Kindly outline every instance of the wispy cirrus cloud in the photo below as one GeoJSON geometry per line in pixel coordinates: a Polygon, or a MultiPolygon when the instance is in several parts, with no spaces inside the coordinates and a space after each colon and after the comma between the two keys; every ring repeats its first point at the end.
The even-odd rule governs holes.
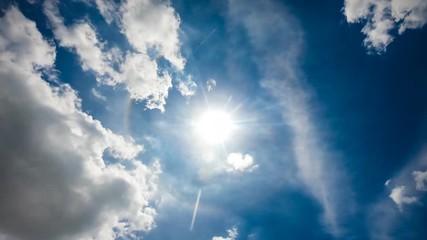
{"type": "Polygon", "coordinates": [[[43,79],[41,71],[47,71],[53,68],[56,52],[54,47],[46,42],[36,27],[35,23],[29,20],[15,7],[11,7],[0,20],[0,79],[0,147],[2,167],[0,169],[0,185],[2,193],[0,197],[0,239],[114,239],[118,237],[133,237],[136,231],[147,231],[153,228],[156,211],[150,204],[150,200],[157,188],[157,178],[161,171],[159,162],[155,162],[151,168],[135,158],[144,148],[140,145],[136,144],[132,138],[121,136],[102,126],[100,122],[81,110],[81,100],[69,85],[56,82],[51,85],[43,79]],[[106,162],[106,156],[115,160],[106,162]]]}
{"type": "Polygon", "coordinates": [[[365,24],[362,31],[366,36],[364,44],[370,52],[384,53],[387,47],[394,39],[397,31],[400,36],[407,30],[421,28],[427,23],[427,2],[423,0],[362,0],[345,0],[343,10],[348,23],[356,23],[360,22],[365,24]]]}
{"type": "Polygon", "coordinates": [[[91,94],[96,98],[103,101],[106,101],[107,99],[103,94],[102,96],[102,92],[101,94],[97,89],[93,88],[91,90],[91,94]]]}
{"type": "Polygon", "coordinates": [[[244,26],[255,55],[254,60],[258,67],[261,76],[260,83],[262,87],[270,92],[281,108],[284,123],[290,128],[293,148],[293,155],[297,166],[300,179],[310,193],[323,206],[323,222],[331,233],[339,235],[340,231],[339,224],[341,217],[339,213],[347,212],[351,208],[352,202],[350,191],[347,186],[337,190],[337,179],[344,181],[336,159],[332,158],[321,138],[310,109],[310,93],[304,87],[304,79],[298,64],[298,59],[301,53],[303,42],[303,33],[296,20],[280,4],[269,1],[253,4],[243,4],[238,1],[229,1],[229,14],[232,21],[236,26],[244,26]],[[274,34],[270,31],[273,25],[275,29],[274,34]],[[343,202],[347,203],[345,208],[343,202]]]}

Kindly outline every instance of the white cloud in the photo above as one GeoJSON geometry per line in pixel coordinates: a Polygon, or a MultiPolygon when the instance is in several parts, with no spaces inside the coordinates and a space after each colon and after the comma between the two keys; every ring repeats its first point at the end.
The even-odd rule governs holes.
{"type": "Polygon", "coordinates": [[[345,176],[336,159],[331,156],[324,145],[313,119],[309,104],[310,100],[309,93],[304,87],[304,80],[298,64],[300,54],[303,44],[303,32],[296,21],[281,4],[273,1],[265,1],[261,3],[245,4],[239,1],[229,1],[229,13],[234,24],[244,27],[255,52],[257,53],[256,63],[262,79],[260,83],[263,88],[267,89],[276,100],[281,111],[284,123],[290,128],[290,132],[293,154],[298,171],[298,176],[308,191],[323,207],[323,223],[332,234],[339,235],[340,231],[339,225],[342,216],[351,213],[353,202],[347,185],[345,176]],[[271,26],[275,26],[274,35],[269,30],[271,26]]]}
{"type": "Polygon", "coordinates": [[[206,83],[206,85],[208,92],[214,89],[215,88],[217,83],[215,79],[209,79],[206,83]]]}
{"type": "Polygon", "coordinates": [[[116,18],[115,12],[119,9],[118,8],[117,4],[113,1],[105,0],[95,0],[96,5],[101,14],[104,18],[108,24],[111,24],[114,20],[118,20],[116,18]]]}
{"type": "Polygon", "coordinates": [[[366,37],[363,44],[370,50],[376,51],[380,53],[386,51],[387,46],[393,41],[394,37],[392,32],[396,29],[398,29],[398,34],[402,34],[408,29],[415,29],[423,27],[427,22],[427,1],[423,0],[346,0],[344,4],[344,13],[349,23],[363,22],[365,25],[362,30],[366,37]]]}
{"type": "Polygon", "coordinates": [[[418,198],[414,197],[409,197],[404,195],[406,195],[405,186],[398,186],[394,188],[389,196],[396,204],[399,208],[401,211],[404,204],[411,204],[416,202],[418,198]]]}
{"type": "Polygon", "coordinates": [[[389,187],[391,183],[391,179],[388,179],[384,184],[384,186],[389,187]]]}
{"type": "Polygon", "coordinates": [[[56,2],[49,0],[44,3],[44,11],[49,20],[49,21],[52,26],[55,37],[58,39],[61,46],[68,48],[74,51],[78,56],[82,65],[83,70],[87,71],[91,70],[95,73],[99,82],[112,85],[117,84],[118,75],[111,65],[103,43],[99,41],[96,31],[88,22],[79,22],[69,26],[64,26],[64,20],[60,15],[56,2]]]}
{"type": "Polygon", "coordinates": [[[232,228],[228,230],[227,231],[228,236],[226,237],[216,236],[212,237],[212,240],[235,240],[237,238],[238,234],[237,228],[235,227],[232,228]]]}
{"type": "Polygon", "coordinates": [[[99,91],[94,88],[91,89],[91,94],[96,98],[100,100],[105,101],[107,100],[105,96],[100,93],[99,91]]]}
{"type": "Polygon", "coordinates": [[[248,235],[247,239],[249,240],[253,240],[257,239],[257,235],[254,233],[252,233],[248,235]]]}
{"type": "Polygon", "coordinates": [[[369,230],[371,239],[392,239],[395,233],[395,227],[397,222],[401,221],[400,219],[401,215],[396,213],[395,209],[397,204],[399,211],[403,211],[404,205],[408,205],[416,203],[424,197],[425,191],[423,189],[424,172],[418,170],[421,169],[427,169],[427,148],[422,148],[416,157],[412,159],[390,179],[386,194],[380,194],[384,197],[378,198],[377,202],[373,203],[367,211],[368,223],[371,227],[369,230]],[[391,194],[387,191],[389,187],[391,190],[391,194]],[[394,201],[390,201],[391,198],[394,201]]]}
{"type": "Polygon", "coordinates": [[[181,95],[187,97],[194,96],[196,93],[197,87],[196,83],[192,80],[192,76],[190,74],[185,81],[179,81],[178,84],[177,88],[181,95]]]}
{"type": "Polygon", "coordinates": [[[111,1],[96,1],[97,7],[109,24],[114,20],[118,21],[122,31],[126,36],[131,44],[135,47],[136,51],[123,53],[117,46],[107,50],[106,44],[100,41],[95,29],[87,20],[78,22],[68,26],[64,26],[64,20],[60,15],[56,1],[51,0],[44,3],[44,10],[52,26],[55,37],[59,40],[61,46],[68,48],[75,52],[79,57],[83,70],[95,73],[98,82],[109,85],[123,84],[129,93],[131,98],[138,101],[146,101],[147,109],[159,109],[163,112],[168,92],[172,85],[171,77],[167,70],[159,67],[156,60],[162,56],[173,64],[179,70],[183,70],[185,61],[180,54],[180,45],[178,36],[179,20],[172,7],[159,2],[149,1],[127,1],[119,6],[111,1]],[[154,50],[158,56],[149,56],[149,52],[154,50]],[[118,69],[114,69],[114,65],[118,65],[118,69]]]}
{"type": "Polygon", "coordinates": [[[0,29],[0,52],[1,50],[0,60],[2,63],[11,62],[17,64],[26,71],[32,71],[34,64],[41,67],[50,66],[54,63],[54,59],[56,55],[55,49],[43,40],[42,36],[36,29],[35,22],[27,21],[19,11],[14,7],[12,7],[0,21],[1,28],[0,29]],[[30,61],[36,56],[37,62],[30,61]],[[27,48],[25,46],[34,46],[27,48]],[[40,47],[33,47],[38,46],[40,47]]]}
{"type": "Polygon", "coordinates": [[[160,171],[160,165],[157,161],[151,168],[134,159],[144,149],[131,139],[115,134],[80,109],[81,101],[74,90],[67,84],[50,85],[41,78],[40,68],[52,68],[55,58],[55,48],[47,43],[37,29],[35,23],[27,19],[13,6],[0,20],[0,80],[0,151],[2,158],[2,166],[0,170],[0,183],[2,191],[0,198],[0,237],[8,239],[114,239],[119,236],[130,235],[136,230],[147,231],[154,227],[155,210],[150,206],[149,202],[157,187],[156,180],[160,171]],[[117,162],[107,164],[104,160],[105,153],[109,153],[117,162]]]}
{"type": "Polygon", "coordinates": [[[227,171],[239,171],[244,172],[242,171],[247,171],[252,172],[256,167],[257,169],[258,165],[254,165],[253,157],[251,155],[247,154],[244,155],[240,153],[230,153],[227,158],[227,162],[228,166],[227,171]]]}
{"type": "Polygon", "coordinates": [[[172,86],[172,80],[168,72],[164,71],[159,74],[158,71],[158,66],[155,61],[151,61],[146,54],[141,54],[133,53],[127,55],[125,62],[121,65],[122,79],[126,79],[126,87],[133,99],[144,99],[147,101],[146,106],[149,109],[159,109],[164,112],[164,106],[166,103],[166,99],[168,95],[168,91],[172,86]]]}
{"type": "Polygon", "coordinates": [[[170,5],[170,3],[163,1],[145,0],[147,1],[132,0],[124,1],[120,7],[120,23],[119,25],[131,44],[141,53],[147,53],[148,49],[151,49],[156,51],[158,55],[163,57],[179,70],[184,68],[185,62],[180,53],[180,44],[178,30],[179,30],[180,20],[174,9],[170,5]]]}
{"type": "Polygon", "coordinates": [[[427,181],[427,171],[421,172],[423,171],[414,171],[413,173],[414,179],[416,183],[416,189],[420,191],[427,191],[426,183],[427,181]]]}
{"type": "Polygon", "coordinates": [[[98,9],[109,24],[114,20],[117,20],[119,26],[130,42],[140,53],[146,53],[150,50],[155,50],[158,56],[156,57],[163,57],[179,70],[183,70],[185,64],[185,60],[180,53],[179,27],[180,23],[180,18],[168,1],[140,0],[134,0],[124,1],[119,7],[114,1],[108,0],[102,1],[96,0],[96,4],[98,9]]]}

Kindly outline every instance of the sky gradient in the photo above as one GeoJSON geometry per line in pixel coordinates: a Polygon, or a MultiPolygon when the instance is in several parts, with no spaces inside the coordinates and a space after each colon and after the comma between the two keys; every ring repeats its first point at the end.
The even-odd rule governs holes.
{"type": "Polygon", "coordinates": [[[153,240],[166,239],[250,240],[287,239],[420,240],[426,238],[427,138],[427,45],[427,2],[423,0],[267,1],[187,1],[127,0],[19,1],[0,1],[0,240],[143,239],[153,240]]]}

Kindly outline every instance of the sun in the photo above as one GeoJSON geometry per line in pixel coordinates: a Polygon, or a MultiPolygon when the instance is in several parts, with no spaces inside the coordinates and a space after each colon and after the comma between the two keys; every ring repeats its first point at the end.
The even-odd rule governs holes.
{"type": "Polygon", "coordinates": [[[219,110],[210,110],[201,115],[201,116],[197,121],[195,125],[195,129],[197,134],[207,143],[216,144],[225,142],[230,135],[234,128],[233,122],[229,114],[223,111],[219,110]]]}

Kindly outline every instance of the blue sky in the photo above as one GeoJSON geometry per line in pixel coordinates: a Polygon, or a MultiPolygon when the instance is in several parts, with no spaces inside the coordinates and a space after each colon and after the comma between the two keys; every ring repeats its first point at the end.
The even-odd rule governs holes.
{"type": "Polygon", "coordinates": [[[426,41],[427,3],[422,0],[268,1],[204,1],[106,0],[36,1],[1,1],[0,6],[0,140],[0,239],[11,240],[44,239],[210,239],[214,240],[273,239],[425,239],[427,175],[427,107],[426,41]]]}

